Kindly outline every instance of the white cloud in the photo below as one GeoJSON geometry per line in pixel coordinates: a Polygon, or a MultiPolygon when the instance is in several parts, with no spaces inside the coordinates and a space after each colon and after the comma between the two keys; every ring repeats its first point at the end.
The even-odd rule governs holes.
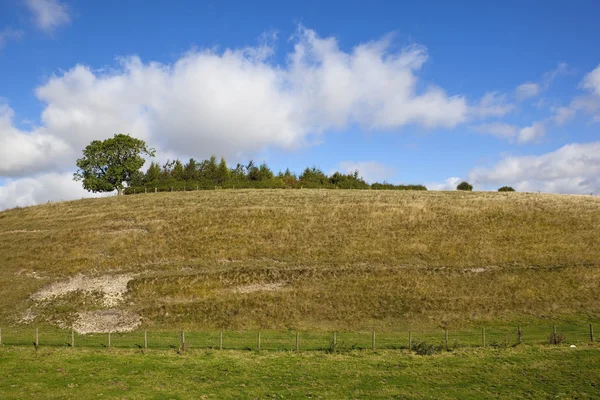
{"type": "Polygon", "coordinates": [[[559,77],[565,75],[569,73],[569,68],[567,63],[561,62],[553,69],[545,73],[542,78],[543,85],[546,90],[554,80],[559,77]]]}
{"type": "Polygon", "coordinates": [[[426,186],[428,190],[455,190],[458,185],[462,180],[458,177],[449,177],[442,183],[427,183],[426,186]]]}
{"type": "Polygon", "coordinates": [[[570,107],[559,107],[553,110],[555,115],[551,118],[559,125],[562,125],[574,117],[576,113],[576,110],[570,107]]]}
{"type": "Polygon", "coordinates": [[[515,110],[515,105],[509,102],[507,95],[496,92],[487,92],[480,100],[478,104],[474,106],[469,110],[472,116],[476,118],[501,117],[515,110]]]}
{"type": "Polygon", "coordinates": [[[32,13],[34,18],[34,22],[39,29],[49,34],[53,33],[56,28],[71,21],[68,8],[66,5],[58,0],[26,0],[26,4],[32,13]]]}
{"type": "Polygon", "coordinates": [[[597,67],[585,76],[582,83],[582,87],[594,93],[600,97],[600,64],[597,67]]]}
{"type": "Polygon", "coordinates": [[[7,105],[0,102],[0,176],[16,176],[28,173],[40,171],[53,166],[63,157],[71,153],[70,148],[65,142],[59,139],[54,136],[45,134],[42,130],[36,130],[32,132],[24,132],[17,129],[13,126],[12,120],[14,113],[7,105]]]}
{"type": "Polygon", "coordinates": [[[357,169],[360,175],[366,182],[370,183],[388,181],[394,177],[396,173],[395,168],[376,161],[363,161],[359,162],[349,161],[342,161],[335,171],[331,171],[331,173],[338,171],[344,173],[354,173],[357,169]]]}
{"type": "Polygon", "coordinates": [[[87,197],[99,197],[99,194],[90,193],[83,189],[80,182],[74,182],[72,173],[50,173],[31,178],[29,177],[9,181],[4,186],[0,186],[0,210],[18,206],[21,207],[43,203],[49,201],[54,201],[69,200],[87,197]]]}
{"type": "Polygon", "coordinates": [[[520,144],[531,142],[536,142],[540,140],[545,134],[545,123],[541,121],[534,123],[530,126],[521,129],[518,136],[517,141],[520,144]]]}
{"type": "MultiPolygon", "coordinates": [[[[270,147],[293,149],[311,142],[321,132],[357,124],[366,129],[397,129],[409,124],[418,124],[429,128],[454,126],[465,121],[469,107],[463,97],[446,95],[441,88],[430,86],[424,90],[417,90],[417,73],[427,59],[426,49],[415,45],[392,53],[388,38],[359,45],[348,52],[342,51],[334,38],[320,38],[314,31],[300,28],[296,36],[295,50],[288,54],[286,65],[275,65],[270,58],[274,50],[267,45],[219,52],[210,50],[188,52],[172,65],[144,63],[136,57],[121,59],[119,68],[108,72],[98,72],[80,64],[59,76],[55,76],[36,90],[37,97],[46,104],[41,118],[42,126],[33,132],[20,132],[31,139],[42,134],[48,139],[66,143],[73,151],[72,157],[60,156],[64,168],[73,166],[77,153],[92,140],[106,138],[120,132],[129,133],[146,141],[161,152],[170,152],[182,156],[206,157],[214,153],[234,158],[250,155],[270,147]]],[[[4,137],[5,144],[10,148],[11,137],[4,137]]],[[[27,173],[26,167],[20,165],[20,170],[27,173]]]]}
{"type": "Polygon", "coordinates": [[[537,96],[541,92],[541,88],[539,84],[531,82],[527,82],[518,86],[516,89],[516,95],[518,100],[520,101],[537,96]]]}
{"type": "Polygon", "coordinates": [[[472,170],[469,174],[469,179],[476,183],[488,185],[510,185],[520,191],[538,191],[558,193],[572,193],[579,194],[600,193],[600,142],[568,144],[555,151],[538,156],[507,156],[491,168],[479,168],[472,170]]]}
{"type": "Polygon", "coordinates": [[[7,27],[0,31],[0,49],[2,49],[9,40],[17,40],[21,38],[23,36],[24,32],[21,30],[15,30],[11,28],[7,27]]]}
{"type": "Polygon", "coordinates": [[[498,122],[494,122],[492,123],[488,123],[477,125],[472,127],[473,130],[479,133],[487,134],[495,136],[499,138],[511,139],[515,137],[520,129],[517,126],[510,124],[498,122]]]}

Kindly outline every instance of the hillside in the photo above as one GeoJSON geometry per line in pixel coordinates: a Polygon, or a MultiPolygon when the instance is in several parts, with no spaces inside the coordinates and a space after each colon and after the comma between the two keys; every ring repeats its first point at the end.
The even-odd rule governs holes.
{"type": "Polygon", "coordinates": [[[0,325],[49,324],[95,330],[80,319],[102,317],[102,310],[124,310],[132,324],[162,329],[182,328],[191,329],[364,329],[397,330],[408,326],[433,327],[445,323],[456,326],[544,319],[565,321],[598,319],[600,312],[600,197],[509,193],[319,190],[221,190],[174,193],[158,193],[57,203],[0,212],[0,325]]]}

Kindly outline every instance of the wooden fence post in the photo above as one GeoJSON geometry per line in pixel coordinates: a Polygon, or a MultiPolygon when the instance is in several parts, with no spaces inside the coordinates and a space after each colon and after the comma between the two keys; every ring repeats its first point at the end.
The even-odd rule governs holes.
{"type": "Polygon", "coordinates": [[[486,338],[485,327],[482,327],[482,347],[486,347],[486,338]]]}
{"type": "Polygon", "coordinates": [[[518,326],[517,329],[517,344],[521,344],[522,336],[522,331],[520,326],[518,326]]]}
{"type": "Polygon", "coordinates": [[[39,346],[39,330],[40,329],[36,328],[35,337],[35,344],[36,350],[39,346]]]}
{"type": "Polygon", "coordinates": [[[296,343],[295,349],[296,347],[296,352],[300,351],[299,350],[299,332],[296,332],[296,341],[295,345],[296,343]]]}
{"type": "Polygon", "coordinates": [[[185,350],[185,335],[184,331],[181,331],[180,336],[180,348],[182,351],[185,350]]]}
{"type": "Polygon", "coordinates": [[[157,193],[157,187],[155,187],[155,193],[157,193]]]}
{"type": "Polygon", "coordinates": [[[144,349],[147,349],[148,345],[147,335],[147,331],[144,331],[144,349]]]}
{"type": "Polygon", "coordinates": [[[74,348],[75,348],[75,338],[74,331],[72,328],[71,335],[71,347],[74,348]]]}
{"type": "Polygon", "coordinates": [[[556,325],[553,325],[553,335],[552,340],[553,338],[553,344],[557,344],[557,332],[556,325]]]}
{"type": "Polygon", "coordinates": [[[147,192],[147,188],[145,188],[144,191],[145,195],[147,192]]]}
{"type": "Polygon", "coordinates": [[[222,350],[223,348],[223,331],[220,331],[219,336],[219,350],[222,350]]]}
{"type": "Polygon", "coordinates": [[[111,346],[111,333],[109,330],[108,335],[108,344],[107,348],[109,348],[110,350],[111,346]]]}
{"type": "MultiPolygon", "coordinates": [[[[593,324],[590,323],[589,325],[590,339],[591,342],[594,342],[594,337],[593,324]]],[[[0,343],[1,345],[1,341],[0,339],[0,343]]]]}
{"type": "Polygon", "coordinates": [[[413,332],[409,331],[409,341],[408,339],[409,347],[409,351],[413,350],[412,349],[412,333],[413,332]]]}
{"type": "Polygon", "coordinates": [[[375,350],[376,346],[375,340],[376,342],[375,334],[375,330],[373,330],[372,333],[372,350],[375,350]]]}
{"type": "Polygon", "coordinates": [[[257,350],[260,351],[261,349],[261,333],[262,332],[258,331],[257,344],[257,350]]]}
{"type": "Polygon", "coordinates": [[[336,350],[337,344],[337,332],[333,332],[333,343],[334,351],[336,350]]]}

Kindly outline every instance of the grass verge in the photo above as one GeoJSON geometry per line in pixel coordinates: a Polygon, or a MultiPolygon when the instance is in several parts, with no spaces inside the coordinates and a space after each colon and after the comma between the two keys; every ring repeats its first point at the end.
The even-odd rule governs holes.
{"type": "Polygon", "coordinates": [[[526,346],[504,349],[467,349],[428,356],[421,356],[395,351],[356,351],[338,354],[277,352],[265,353],[230,351],[189,351],[180,356],[173,351],[138,352],[130,350],[41,349],[5,348],[0,350],[0,391],[3,399],[40,398],[48,399],[59,398],[95,399],[102,398],[141,399],[306,398],[338,399],[343,398],[434,398],[438,399],[525,398],[597,398],[600,394],[600,347],[590,345],[576,348],[561,346],[526,346]]]}

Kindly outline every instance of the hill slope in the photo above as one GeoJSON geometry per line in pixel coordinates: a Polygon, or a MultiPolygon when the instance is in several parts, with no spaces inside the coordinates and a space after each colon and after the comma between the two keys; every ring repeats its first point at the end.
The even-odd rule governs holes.
{"type": "Polygon", "coordinates": [[[408,326],[433,326],[445,322],[457,325],[545,318],[566,320],[597,318],[600,312],[600,197],[502,193],[424,192],[317,190],[226,190],[176,193],[164,193],[74,201],[0,212],[0,323],[49,323],[67,326],[82,318],[77,312],[110,309],[126,310],[146,326],[200,328],[398,329],[408,326]]]}

